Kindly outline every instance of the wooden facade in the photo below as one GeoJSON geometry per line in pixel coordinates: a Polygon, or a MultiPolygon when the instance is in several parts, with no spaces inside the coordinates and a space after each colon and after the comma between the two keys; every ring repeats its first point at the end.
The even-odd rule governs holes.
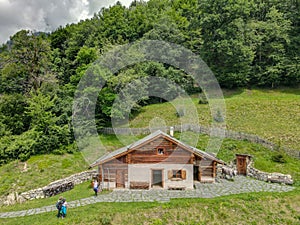
{"type": "Polygon", "coordinates": [[[216,169],[217,163],[223,163],[220,160],[199,150],[193,148],[160,131],[146,137],[138,142],[102,157],[90,166],[98,166],[99,176],[99,180],[104,188],[127,188],[138,189],[161,188],[168,189],[192,189],[194,181],[207,182],[213,182],[216,175],[216,169]]]}
{"type": "MultiPolygon", "coordinates": [[[[123,156],[122,157],[114,159],[101,165],[99,165],[98,170],[98,177],[100,182],[115,183],[116,188],[125,188],[126,181],[127,183],[128,181],[128,167],[126,163],[126,158],[127,157],[123,156]]],[[[109,185],[108,188],[110,188],[109,185]]]]}
{"type": "Polygon", "coordinates": [[[128,157],[129,159],[128,163],[132,164],[159,163],[174,163],[178,164],[191,163],[191,158],[193,157],[192,153],[188,152],[172,142],[162,137],[158,138],[140,147],[133,149],[132,152],[128,153],[128,157]]]}

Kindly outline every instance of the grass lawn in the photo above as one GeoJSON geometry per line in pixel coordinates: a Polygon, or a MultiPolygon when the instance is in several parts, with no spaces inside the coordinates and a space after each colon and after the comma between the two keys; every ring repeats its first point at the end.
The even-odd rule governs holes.
{"type": "Polygon", "coordinates": [[[25,162],[15,161],[9,163],[0,167],[0,196],[8,193],[15,192],[19,193],[33,189],[45,186],[51,182],[71,175],[75,173],[87,170],[88,164],[84,160],[80,152],[77,152],[73,154],[55,155],[51,154],[47,155],[39,155],[31,157],[26,163],[27,170],[24,170],[25,166],[25,162]]]}
{"type": "MultiPolygon", "coordinates": [[[[253,156],[254,160],[254,166],[258,169],[267,172],[278,172],[292,175],[292,176],[296,182],[296,184],[300,186],[300,160],[296,159],[285,154],[281,152],[270,151],[270,150],[258,144],[253,143],[246,141],[240,141],[229,139],[224,139],[222,143],[221,147],[217,155],[217,157],[223,160],[228,163],[235,159],[235,154],[239,153],[244,154],[249,154],[253,156]],[[279,163],[274,161],[274,157],[281,153],[286,163],[279,163]]],[[[198,149],[205,150],[209,139],[209,135],[199,135],[192,132],[185,132],[183,136],[184,142],[188,144],[193,143],[198,139],[197,146],[198,149]]],[[[176,132],[175,132],[174,136],[179,139],[181,134],[176,132]]]]}
{"type": "MultiPolygon", "coordinates": [[[[253,143],[246,141],[240,141],[229,139],[224,139],[220,149],[218,153],[217,157],[223,160],[228,163],[235,159],[235,153],[244,153],[252,155],[254,158],[254,164],[257,169],[267,172],[278,172],[282,173],[291,174],[294,179],[300,184],[300,161],[285,154],[284,153],[271,151],[261,145],[253,143]],[[276,163],[273,159],[277,154],[282,154],[285,161],[285,163],[276,163]]],[[[193,145],[197,139],[197,148],[205,151],[209,139],[208,135],[201,135],[191,132],[185,132],[183,133],[175,132],[174,136],[185,143],[193,145]]],[[[115,150],[123,146],[118,137],[114,135],[101,135],[100,138],[103,144],[103,145],[107,146],[107,151],[115,150]]],[[[134,136],[126,136],[124,135],[120,138],[130,145],[134,140],[134,136]]],[[[136,139],[142,138],[144,136],[139,135],[136,139]]]]}
{"type": "MultiPolygon", "coordinates": [[[[43,199],[39,199],[28,201],[25,202],[21,204],[17,204],[9,206],[4,206],[0,207],[0,212],[18,211],[23,210],[42,207],[44,206],[55,205],[60,195],[56,196],[54,196],[47,198],[43,199]]],[[[77,185],[71,190],[61,194],[67,201],[72,201],[93,196],[94,196],[94,192],[92,188],[91,187],[91,182],[89,181],[81,184],[77,185]]],[[[107,191],[105,190],[101,192],[100,191],[99,195],[108,193],[111,191],[107,191]]]]}
{"type": "MultiPolygon", "coordinates": [[[[0,167],[0,196],[2,196],[14,192],[21,193],[33,189],[43,187],[56,180],[67,177],[73,174],[87,170],[89,166],[89,162],[86,162],[81,152],[76,152],[72,154],[54,155],[56,154],[40,155],[34,156],[25,162],[18,161],[14,161],[0,167]],[[27,168],[25,171],[25,163],[27,168]]],[[[124,146],[124,144],[114,135],[100,135],[100,140],[108,152],[112,151],[124,146]]],[[[127,143],[132,143],[137,138],[141,138],[142,136],[133,137],[131,136],[123,136],[121,139],[127,143]]]]}
{"type": "MultiPolygon", "coordinates": [[[[300,224],[300,161],[290,157],[281,152],[273,152],[259,145],[244,141],[225,139],[218,153],[218,157],[228,162],[234,159],[236,153],[248,153],[254,157],[254,164],[257,169],[268,172],[278,172],[291,174],[295,181],[295,190],[287,193],[250,193],[220,197],[212,199],[175,199],[168,203],[159,203],[155,202],[149,203],[99,203],[68,210],[68,217],[63,220],[58,220],[53,212],[18,218],[0,219],[0,224],[10,225],[27,224],[33,225],[38,224],[84,224],[151,224],[155,225],[168,224],[278,224],[300,224]],[[281,163],[274,160],[279,153],[285,162],[281,163]]],[[[225,99],[227,107],[227,128],[236,131],[241,131],[258,135],[276,143],[293,148],[299,149],[300,137],[300,90],[244,90],[225,92],[225,99]]],[[[24,171],[25,163],[16,161],[0,167],[0,196],[13,191],[20,193],[31,189],[44,186],[53,181],[87,169],[88,165],[80,152],[72,154],[58,155],[45,155],[32,157],[26,162],[28,171],[24,171]]],[[[179,124],[179,118],[175,115],[175,110],[170,103],[162,103],[144,107],[141,113],[136,116],[130,123],[130,127],[147,127],[153,118],[158,117],[162,118],[167,125],[179,124]]],[[[100,140],[105,147],[105,151],[109,152],[131,143],[143,136],[128,136],[100,135],[100,140]]],[[[54,205],[58,196],[50,198],[30,201],[12,206],[0,207],[1,212],[22,210],[50,205],[54,205]]],[[[92,196],[93,194],[88,181],[63,194],[69,201],[92,196]]],[[[182,140],[188,144],[198,140],[196,146],[204,151],[210,138],[206,135],[200,135],[190,132],[185,132],[182,140]]],[[[199,105],[197,96],[191,96],[192,100],[197,108],[200,124],[208,125],[211,121],[209,105],[199,105]]],[[[175,133],[175,138],[180,138],[181,134],[175,133]]]]}
{"type": "MultiPolygon", "coordinates": [[[[175,199],[168,203],[159,203],[155,202],[149,203],[99,203],[82,207],[69,209],[67,218],[58,220],[55,216],[56,212],[45,213],[38,215],[7,219],[0,219],[0,224],[14,225],[49,224],[94,224],[195,224],[299,224],[300,220],[300,160],[294,159],[284,155],[285,163],[279,163],[272,161],[272,157],[275,153],[259,145],[243,141],[238,141],[225,139],[218,154],[218,157],[228,162],[234,159],[234,153],[248,153],[253,155],[255,160],[255,166],[263,171],[290,173],[296,179],[295,190],[287,193],[250,193],[227,196],[211,199],[175,199]]],[[[38,166],[44,165],[43,170],[48,165],[50,160],[54,163],[66,159],[73,160],[72,163],[78,169],[87,167],[80,153],[76,153],[73,155],[65,155],[61,156],[57,155],[38,156],[31,158],[28,162],[28,168],[36,168],[43,169],[38,166]]],[[[12,206],[0,207],[1,212],[22,210],[51,205],[54,205],[57,200],[58,196],[49,198],[30,201],[23,204],[17,204],[12,206]]],[[[90,183],[88,182],[76,186],[73,190],[63,193],[63,195],[69,201],[83,198],[93,196],[93,192],[90,187],[90,183]]],[[[100,137],[101,141],[112,148],[120,148],[122,144],[115,135],[104,135],[100,137]]],[[[0,171],[8,177],[13,175],[13,170],[17,167],[11,167],[17,163],[15,162],[10,165],[2,166],[0,171]]],[[[198,141],[197,147],[204,150],[209,137],[205,135],[200,135],[198,141]]],[[[196,134],[189,132],[184,135],[186,137],[185,142],[193,141],[192,139],[198,138],[196,134]]],[[[23,179],[29,181],[24,186],[31,183],[30,179],[32,176],[30,170],[26,173],[22,173],[23,179]]],[[[38,176],[33,182],[39,183],[48,182],[49,178],[42,176],[38,176]]],[[[179,138],[180,133],[175,133],[175,137],[179,138]]],[[[53,166],[48,166],[49,171],[53,166]]],[[[133,137],[127,137],[129,141],[133,137]]],[[[72,168],[66,167],[66,171],[72,168]]],[[[39,170],[35,169],[36,174],[39,170]]],[[[52,177],[48,173],[47,176],[52,177]]]]}
{"type": "MultiPolygon", "coordinates": [[[[27,165],[27,171],[24,171],[25,162],[15,161],[0,167],[0,196],[12,192],[16,192],[20,193],[26,191],[36,188],[45,186],[51,182],[88,169],[88,164],[83,158],[81,152],[77,152],[73,154],[57,155],[44,155],[31,157],[26,163],[27,165]]],[[[254,144],[247,141],[240,141],[228,139],[224,139],[218,154],[218,157],[226,162],[232,161],[235,157],[235,153],[246,153],[250,154],[254,157],[255,167],[263,171],[270,172],[278,172],[291,174],[295,181],[300,184],[300,160],[295,159],[283,154],[283,158],[287,162],[283,163],[274,162],[273,157],[280,153],[271,151],[258,144],[254,144]]],[[[186,132],[182,135],[184,143],[191,144],[198,140],[196,147],[202,150],[206,148],[209,138],[207,135],[200,135],[190,132],[186,132]]],[[[112,135],[100,135],[100,139],[103,145],[107,147],[106,151],[111,151],[124,146],[119,137],[112,135]]],[[[128,144],[132,143],[136,139],[144,137],[142,136],[134,137],[132,136],[122,136],[121,139],[128,144]]],[[[181,134],[179,133],[175,133],[175,137],[179,139],[181,134]]]]}
{"type": "Polygon", "coordinates": [[[155,202],[149,203],[99,203],[76,208],[69,209],[67,217],[64,220],[55,218],[55,212],[46,213],[37,215],[18,218],[4,219],[0,219],[0,224],[11,225],[41,224],[45,225],[62,224],[78,224],[82,225],[109,224],[150,224],[154,225],[169,224],[228,224],[276,224],[280,225],[285,224],[299,224],[300,220],[300,194],[299,188],[291,192],[285,193],[251,193],[228,196],[211,199],[178,199],[172,200],[168,203],[159,203],[155,202]]]}
{"type": "MultiPolygon", "coordinates": [[[[226,107],[226,117],[227,129],[242,132],[258,135],[280,145],[296,149],[300,149],[299,145],[300,141],[300,89],[261,90],[246,90],[224,91],[226,107]]],[[[141,113],[137,114],[130,122],[130,127],[148,127],[154,117],[160,117],[168,126],[176,124],[180,124],[180,120],[185,118],[177,118],[175,109],[170,102],[157,104],[147,106],[142,109],[141,113]]],[[[208,126],[212,122],[212,117],[210,113],[209,105],[198,104],[198,96],[194,94],[191,98],[198,111],[199,124],[208,126]]]]}
{"type": "MultiPolygon", "coordinates": [[[[28,201],[25,202],[21,204],[17,204],[9,206],[6,206],[0,207],[0,211],[3,212],[16,211],[29,209],[33,208],[37,208],[50,205],[55,205],[56,202],[59,197],[60,196],[54,196],[47,198],[43,199],[39,199],[28,201]]],[[[90,186],[90,182],[85,182],[85,183],[77,185],[73,189],[62,194],[68,201],[72,199],[73,200],[80,199],[82,198],[89,197],[93,195],[93,192],[90,186]],[[77,197],[74,199],[74,195],[75,196],[77,197]]]]}

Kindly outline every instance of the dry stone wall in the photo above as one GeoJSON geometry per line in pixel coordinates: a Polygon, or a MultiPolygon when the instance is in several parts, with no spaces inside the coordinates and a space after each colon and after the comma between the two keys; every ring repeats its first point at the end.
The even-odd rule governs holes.
{"type": "Polygon", "coordinates": [[[16,193],[11,193],[7,196],[4,198],[0,199],[0,205],[10,205],[14,204],[18,202],[21,203],[26,201],[29,200],[45,198],[60,194],[66,191],[73,189],[75,185],[79,184],[92,179],[93,178],[97,176],[97,171],[95,170],[91,170],[75,174],[69,177],[55,181],[44,187],[32,190],[19,194],[15,192],[16,193]]]}
{"type": "MultiPolygon", "coordinates": [[[[247,176],[259,180],[267,182],[276,183],[286,184],[291,185],[293,184],[293,180],[291,176],[292,175],[287,174],[275,173],[270,173],[261,171],[253,167],[253,162],[251,161],[247,167],[247,176]]],[[[219,180],[221,178],[230,180],[234,178],[237,174],[237,170],[236,165],[230,164],[232,165],[222,165],[218,167],[217,179],[218,178],[219,180]]]]}
{"type": "Polygon", "coordinates": [[[258,180],[267,181],[265,182],[279,183],[292,185],[293,184],[293,180],[291,176],[292,175],[277,173],[269,173],[263,172],[259,170],[252,167],[248,167],[248,171],[247,176],[254,178],[258,180]]]}
{"type": "Polygon", "coordinates": [[[233,165],[219,165],[217,168],[217,177],[218,179],[222,178],[220,179],[225,179],[229,180],[233,179],[233,177],[237,175],[237,171],[235,166],[233,165]]]}

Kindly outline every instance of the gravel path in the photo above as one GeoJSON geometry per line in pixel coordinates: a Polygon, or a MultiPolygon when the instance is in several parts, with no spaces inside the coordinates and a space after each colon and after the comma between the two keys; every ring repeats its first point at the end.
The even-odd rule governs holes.
{"type": "MultiPolygon", "coordinates": [[[[243,193],[254,192],[287,192],[295,189],[291,186],[268,183],[240,176],[236,176],[233,181],[221,180],[220,181],[212,184],[195,183],[195,189],[183,191],[178,190],[162,190],[158,189],[146,190],[133,190],[117,189],[110,193],[101,195],[68,202],[69,208],[73,208],[101,202],[155,202],[153,201],[162,202],[167,202],[174,198],[212,198],[220,196],[243,193]]],[[[10,218],[26,216],[48,212],[57,211],[54,203],[53,205],[44,207],[26,210],[0,213],[0,218],[10,218]]]]}

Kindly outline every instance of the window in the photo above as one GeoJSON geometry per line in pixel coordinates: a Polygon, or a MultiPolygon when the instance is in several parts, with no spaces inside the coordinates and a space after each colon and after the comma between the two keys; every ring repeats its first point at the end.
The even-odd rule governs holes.
{"type": "Polygon", "coordinates": [[[182,170],[173,170],[173,172],[172,170],[173,174],[172,178],[182,178],[182,170]]]}
{"type": "Polygon", "coordinates": [[[171,170],[169,171],[168,172],[168,178],[171,180],[185,180],[186,178],[186,170],[171,170]]]}
{"type": "Polygon", "coordinates": [[[165,152],[164,148],[157,148],[157,154],[159,155],[163,155],[165,152]]]}

